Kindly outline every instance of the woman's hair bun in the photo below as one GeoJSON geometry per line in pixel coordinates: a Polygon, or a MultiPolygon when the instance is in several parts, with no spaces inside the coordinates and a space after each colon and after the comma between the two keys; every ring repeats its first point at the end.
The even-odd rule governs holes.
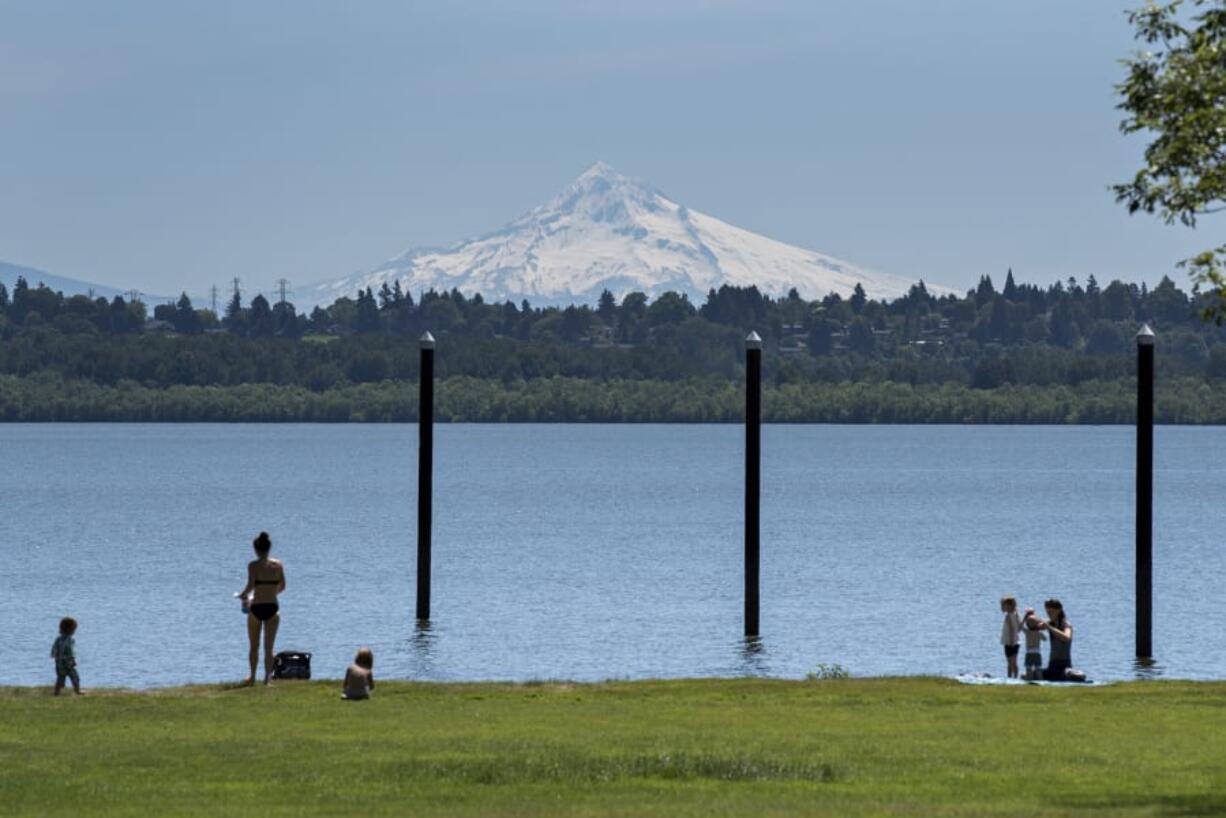
{"type": "Polygon", "coordinates": [[[267,532],[261,531],[253,542],[253,546],[260,551],[266,551],[270,550],[272,544],[269,536],[267,532]]]}

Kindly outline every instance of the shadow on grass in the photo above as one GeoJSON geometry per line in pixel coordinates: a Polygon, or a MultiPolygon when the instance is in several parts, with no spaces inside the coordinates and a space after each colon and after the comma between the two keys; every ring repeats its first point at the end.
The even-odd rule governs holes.
{"type": "Polygon", "coordinates": [[[1175,818],[1195,818],[1201,816],[1226,816],[1226,793],[1201,793],[1195,794],[1160,796],[1124,796],[1062,800],[1058,802],[1061,806],[1077,810],[1115,812],[1125,807],[1135,808],[1146,807],[1156,810],[1155,814],[1175,818]]]}
{"type": "Polygon", "coordinates": [[[837,778],[835,768],[830,764],[755,757],[678,753],[605,756],[576,756],[570,753],[559,752],[539,754],[533,756],[438,759],[414,762],[397,774],[478,784],[495,785],[547,782],[577,784],[609,782],[617,780],[649,778],[671,780],[690,780],[701,779],[732,782],[789,781],[831,782],[837,778]]]}

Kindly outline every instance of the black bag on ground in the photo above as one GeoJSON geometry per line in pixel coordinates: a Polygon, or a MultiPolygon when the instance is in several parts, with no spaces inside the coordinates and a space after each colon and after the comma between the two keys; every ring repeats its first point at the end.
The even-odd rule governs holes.
{"type": "Polygon", "coordinates": [[[310,666],[311,654],[293,651],[284,651],[276,654],[274,658],[273,679],[294,679],[309,680],[311,676],[310,666]]]}

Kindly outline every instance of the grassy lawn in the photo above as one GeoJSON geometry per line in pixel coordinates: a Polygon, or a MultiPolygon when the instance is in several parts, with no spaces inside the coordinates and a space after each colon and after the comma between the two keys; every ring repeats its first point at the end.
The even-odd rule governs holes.
{"type": "Polygon", "coordinates": [[[942,680],[919,678],[806,682],[739,680],[516,685],[381,683],[370,702],[342,703],[336,683],[286,683],[270,688],[191,687],[148,693],[93,691],[89,697],[52,699],[47,689],[0,689],[0,815],[446,815],[450,816],[987,815],[1226,815],[1226,683],[1148,682],[1096,688],[969,687],[942,680]]]}

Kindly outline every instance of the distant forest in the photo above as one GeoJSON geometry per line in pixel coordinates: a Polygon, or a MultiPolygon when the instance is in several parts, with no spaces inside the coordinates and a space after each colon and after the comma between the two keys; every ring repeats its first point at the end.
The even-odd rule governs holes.
{"type": "Polygon", "coordinates": [[[891,302],[868,299],[859,286],[850,298],[767,297],[755,288],[720,287],[696,305],[683,295],[603,294],[597,305],[559,308],[485,301],[480,295],[428,292],[416,299],[396,286],[365,290],[303,315],[289,302],[233,295],[220,317],[183,296],[175,303],[150,306],[136,300],[71,297],[21,279],[10,293],[0,283],[0,421],[411,421],[416,417],[418,336],[428,330],[436,337],[437,417],[445,421],[735,421],[741,417],[744,337],[752,329],[764,337],[764,413],[775,422],[1124,423],[1134,418],[1135,332],[1146,321],[1157,331],[1158,420],[1169,423],[1226,423],[1226,329],[1201,319],[1207,300],[1184,292],[1168,277],[1155,287],[1072,279],[1045,287],[1016,283],[1010,270],[999,288],[988,275],[964,296],[935,296],[921,283],[891,302]]]}

